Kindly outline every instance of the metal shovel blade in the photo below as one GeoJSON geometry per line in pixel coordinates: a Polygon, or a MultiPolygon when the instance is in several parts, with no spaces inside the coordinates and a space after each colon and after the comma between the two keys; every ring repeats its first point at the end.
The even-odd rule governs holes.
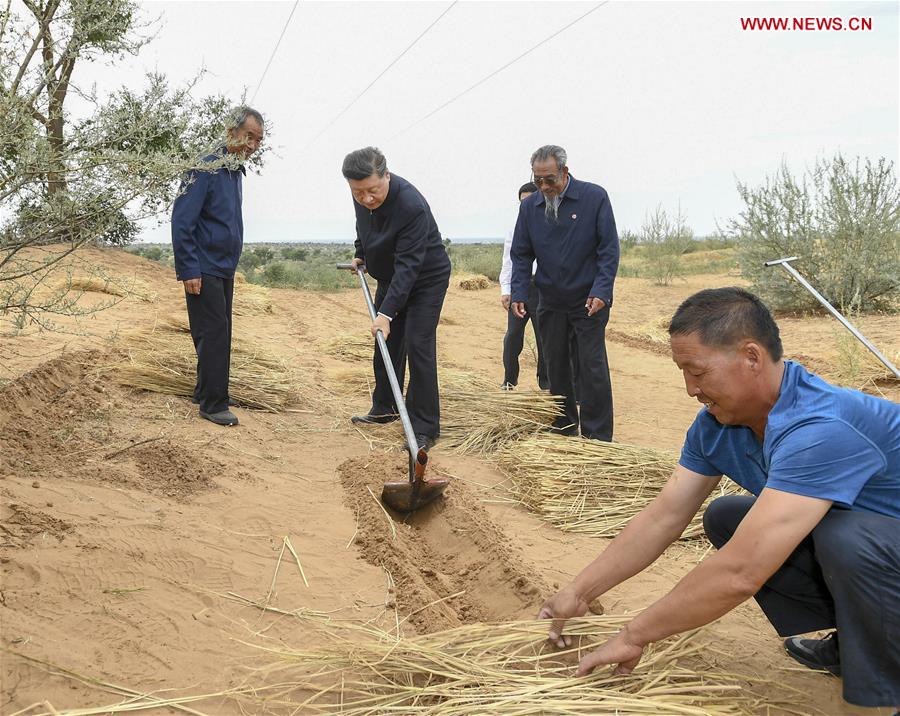
{"type": "Polygon", "coordinates": [[[415,459],[410,459],[410,479],[402,481],[389,481],[384,484],[381,497],[383,502],[392,509],[398,512],[407,513],[414,511],[430,503],[440,497],[449,484],[449,479],[443,478],[424,480],[424,474],[427,463],[427,452],[423,449],[419,449],[415,459]]]}

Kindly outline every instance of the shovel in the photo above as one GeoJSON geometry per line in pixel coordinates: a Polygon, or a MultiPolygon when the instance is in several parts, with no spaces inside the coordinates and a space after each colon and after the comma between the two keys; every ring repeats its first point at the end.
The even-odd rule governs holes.
{"type": "MultiPolygon", "coordinates": [[[[449,480],[444,478],[425,480],[424,474],[428,458],[426,450],[418,445],[409,417],[404,400],[383,333],[379,329],[376,333],[376,339],[391,387],[394,399],[404,431],[409,451],[409,481],[389,481],[384,484],[381,498],[385,504],[398,512],[409,513],[431,502],[440,496],[449,484],[449,480]]],[[[371,320],[375,321],[377,315],[365,274],[365,265],[360,265],[356,272],[358,276],[371,320]]],[[[352,265],[348,263],[339,263],[336,268],[344,270],[352,270],[352,265]]]]}

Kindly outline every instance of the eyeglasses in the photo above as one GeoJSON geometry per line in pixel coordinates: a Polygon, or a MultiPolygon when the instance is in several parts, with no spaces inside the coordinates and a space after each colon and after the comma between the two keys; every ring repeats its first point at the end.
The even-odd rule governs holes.
{"type": "Polygon", "coordinates": [[[540,186],[543,184],[547,184],[548,186],[552,186],[556,184],[560,181],[560,177],[559,173],[554,175],[544,176],[540,176],[532,175],[532,179],[535,185],[540,186]]]}

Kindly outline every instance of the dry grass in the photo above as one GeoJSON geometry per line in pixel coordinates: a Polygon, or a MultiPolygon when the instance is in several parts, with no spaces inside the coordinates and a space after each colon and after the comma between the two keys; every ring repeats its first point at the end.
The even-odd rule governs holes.
{"type": "Polygon", "coordinates": [[[371,337],[362,333],[341,333],[319,342],[320,348],[324,353],[350,361],[371,362],[373,356],[375,340],[371,337]]]}
{"type": "MultiPolygon", "coordinates": [[[[676,455],[638,446],[569,437],[546,433],[539,433],[527,439],[506,445],[495,457],[500,469],[511,478],[511,489],[516,499],[537,513],[541,518],[560,529],[605,538],[612,538],[639,512],[655,498],[671,474],[677,462],[676,455]]],[[[701,509],[682,535],[683,540],[703,535],[701,509]]],[[[723,486],[715,495],[739,492],[739,488],[723,479],[723,486]]]]}
{"type": "Polygon", "coordinates": [[[491,286],[491,281],[486,276],[478,274],[463,274],[457,276],[457,285],[464,290],[480,290],[488,288],[491,286]]]}
{"type": "MultiPolygon", "coordinates": [[[[559,411],[557,401],[545,392],[524,390],[504,391],[487,379],[468,371],[443,366],[439,371],[441,403],[441,432],[439,446],[449,448],[460,454],[490,454],[508,442],[530,436],[550,425],[559,411]]],[[[371,370],[361,367],[345,369],[332,374],[336,389],[344,393],[363,394],[371,392],[373,385],[371,370]]],[[[367,426],[363,434],[372,446],[387,448],[402,448],[404,444],[402,430],[397,422],[392,424],[367,426]]]]}
{"type": "MultiPolygon", "coordinates": [[[[144,390],[192,398],[196,379],[196,355],[191,338],[187,331],[187,319],[172,317],[160,322],[154,330],[133,332],[123,339],[128,358],[115,366],[115,377],[121,384],[144,390]]],[[[313,399],[313,387],[301,383],[297,374],[282,360],[255,345],[237,339],[233,341],[230,377],[230,396],[243,406],[274,412],[281,412],[289,407],[313,399]]]]}
{"type": "Polygon", "coordinates": [[[319,619],[312,619],[322,634],[306,641],[313,646],[306,649],[273,648],[284,663],[276,668],[281,696],[269,692],[265,702],[274,707],[292,707],[305,713],[340,713],[352,716],[373,716],[377,714],[431,714],[437,716],[468,716],[472,714],[618,714],[622,716],[652,714],[696,716],[752,714],[760,707],[762,701],[747,688],[748,678],[720,672],[700,660],[707,648],[693,632],[649,646],[635,674],[614,677],[608,667],[583,678],[574,678],[574,666],[585,651],[614,636],[629,619],[621,616],[601,616],[569,620],[566,632],[576,637],[571,648],[559,652],[546,639],[548,621],[533,621],[468,625],[437,633],[407,637],[393,635],[375,627],[348,623],[337,627],[319,619]]]}
{"type": "Polygon", "coordinates": [[[268,314],[273,313],[273,303],[270,290],[265,287],[247,283],[245,279],[239,282],[236,278],[235,283],[238,284],[234,292],[232,309],[233,315],[240,316],[268,314]]]}
{"type": "Polygon", "coordinates": [[[631,330],[626,330],[625,333],[632,335],[637,339],[660,345],[665,347],[669,347],[669,340],[668,327],[671,320],[665,316],[660,316],[637,327],[631,330]]]}
{"type": "Polygon", "coordinates": [[[59,290],[77,291],[99,293],[125,298],[133,297],[145,302],[151,303],[157,301],[158,295],[146,281],[134,278],[113,278],[101,276],[72,276],[57,285],[59,290]]]}
{"type": "MultiPolygon", "coordinates": [[[[853,335],[842,328],[834,332],[837,358],[830,375],[834,382],[843,386],[877,393],[879,384],[900,383],[899,379],[859,341],[853,335]]],[[[900,352],[880,349],[883,355],[895,366],[900,367],[900,352]]]]}
{"type": "Polygon", "coordinates": [[[608,666],[580,679],[574,676],[575,665],[584,654],[615,635],[631,618],[627,616],[595,616],[570,619],[565,632],[573,637],[573,646],[560,651],[547,642],[547,620],[473,624],[425,635],[403,636],[367,624],[334,620],[327,614],[305,610],[289,612],[251,602],[257,608],[300,619],[310,632],[305,650],[276,645],[263,650],[279,660],[265,669],[253,669],[243,685],[215,693],[161,696],[135,691],[19,654],[15,655],[48,668],[58,675],[118,695],[121,700],[115,704],[59,711],[44,700],[16,713],[22,716],[84,716],[167,708],[193,714],[202,714],[191,706],[208,700],[219,709],[227,699],[245,713],[345,714],[349,716],[381,716],[388,713],[438,716],[568,714],[635,716],[747,716],[760,713],[808,714],[798,702],[802,695],[772,680],[725,672],[704,659],[711,649],[697,630],[649,645],[634,674],[615,676],[608,666]]]}

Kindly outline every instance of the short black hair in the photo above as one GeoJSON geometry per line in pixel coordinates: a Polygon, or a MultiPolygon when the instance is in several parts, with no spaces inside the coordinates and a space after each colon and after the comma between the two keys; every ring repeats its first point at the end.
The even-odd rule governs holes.
{"type": "Polygon", "coordinates": [[[229,130],[234,129],[240,129],[244,124],[248,118],[253,117],[259,123],[261,127],[265,127],[265,121],[261,113],[251,107],[245,105],[241,105],[230,110],[226,125],[229,130]]]}
{"type": "Polygon", "coordinates": [[[384,155],[378,148],[370,146],[348,153],[344,159],[342,167],[342,173],[345,179],[360,180],[366,179],[373,174],[383,177],[387,169],[386,159],[384,155]]]}
{"type": "Polygon", "coordinates": [[[735,287],[700,290],[688,298],[679,306],[670,323],[668,330],[670,336],[698,333],[702,344],[719,347],[734,345],[743,339],[752,339],[764,346],[774,361],[780,360],[784,354],[778,327],[766,305],[757,296],[742,288],[735,287]]]}
{"type": "Polygon", "coordinates": [[[521,196],[522,193],[534,193],[538,191],[538,187],[532,182],[527,182],[520,187],[517,194],[517,198],[521,196]]]}

